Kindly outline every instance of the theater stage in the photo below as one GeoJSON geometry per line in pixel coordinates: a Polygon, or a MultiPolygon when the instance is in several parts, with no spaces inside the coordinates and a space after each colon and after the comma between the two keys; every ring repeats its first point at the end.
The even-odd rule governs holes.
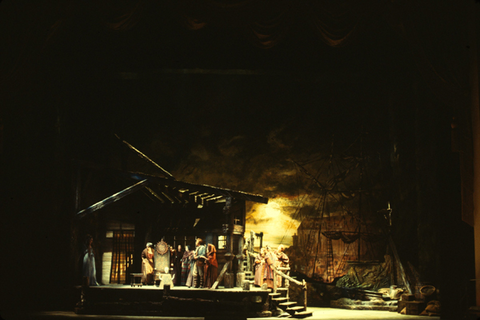
{"type": "Polygon", "coordinates": [[[94,287],[76,287],[79,302],[75,311],[79,314],[92,315],[131,315],[154,316],[194,316],[211,317],[221,315],[237,318],[255,317],[264,311],[268,311],[268,304],[271,291],[253,287],[249,291],[241,288],[228,288],[220,287],[216,289],[196,288],[189,288],[184,286],[174,287],[167,292],[158,286],[152,285],[138,287],[129,285],[103,285],[94,287]]]}
{"type": "MultiPolygon", "coordinates": [[[[313,316],[306,319],[319,320],[340,320],[344,319],[355,320],[391,320],[395,319],[402,320],[439,320],[441,317],[433,316],[428,317],[424,316],[402,315],[395,312],[362,310],[352,310],[329,308],[323,308],[311,307],[307,309],[313,312],[313,316]]],[[[102,320],[135,320],[139,319],[154,320],[176,319],[177,320],[202,320],[208,318],[196,316],[186,317],[142,316],[108,315],[85,315],[75,314],[74,312],[56,311],[51,311],[49,312],[41,312],[33,314],[27,318],[34,320],[62,320],[66,319],[85,320],[89,319],[102,320]]],[[[280,319],[276,317],[261,318],[267,320],[280,319]]]]}

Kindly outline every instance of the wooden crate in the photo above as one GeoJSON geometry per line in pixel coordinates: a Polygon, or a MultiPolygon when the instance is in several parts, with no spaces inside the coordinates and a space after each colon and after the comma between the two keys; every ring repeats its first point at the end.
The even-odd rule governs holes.
{"type": "Polygon", "coordinates": [[[418,315],[424,310],[426,306],[425,302],[421,301],[405,301],[406,313],[408,315],[418,315]]]}

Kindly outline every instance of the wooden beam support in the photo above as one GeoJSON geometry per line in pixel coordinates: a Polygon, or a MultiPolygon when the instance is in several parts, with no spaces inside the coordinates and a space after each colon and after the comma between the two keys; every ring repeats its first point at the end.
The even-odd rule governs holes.
{"type": "Polygon", "coordinates": [[[115,136],[132,150],[136,152],[141,158],[146,160],[152,164],[159,169],[165,175],[171,179],[176,179],[171,174],[155,162],[147,156],[141,152],[132,145],[126,141],[121,139],[118,135],[115,134],[115,136]]]}
{"type": "Polygon", "coordinates": [[[76,219],[80,219],[90,213],[100,209],[111,203],[115,202],[128,195],[144,187],[148,184],[148,179],[143,180],[133,185],[108,197],[103,200],[96,203],[80,211],[76,215],[76,219]]]}
{"type": "Polygon", "coordinates": [[[397,252],[396,247],[390,234],[389,239],[389,243],[390,247],[392,250],[395,259],[398,264],[400,270],[400,274],[405,286],[406,286],[407,290],[409,294],[413,294],[409,283],[405,273],[404,269],[397,252]]]}
{"type": "Polygon", "coordinates": [[[231,262],[232,261],[228,261],[224,266],[217,278],[213,285],[212,285],[211,289],[216,289],[218,285],[222,280],[224,275],[227,270],[229,265],[231,262]]]}

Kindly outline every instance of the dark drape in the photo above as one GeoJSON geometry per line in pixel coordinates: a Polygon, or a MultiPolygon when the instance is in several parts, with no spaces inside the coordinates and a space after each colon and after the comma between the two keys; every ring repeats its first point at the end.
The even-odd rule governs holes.
{"type": "MultiPolygon", "coordinates": [[[[140,0],[56,1],[52,0],[36,1],[2,1],[0,13],[0,41],[7,50],[3,53],[0,65],[1,100],[15,104],[15,97],[23,89],[35,86],[42,79],[34,75],[50,71],[41,69],[52,60],[51,53],[53,47],[61,45],[68,31],[90,29],[90,35],[127,32],[142,24],[143,30],[163,25],[147,21],[155,16],[155,12],[173,16],[179,24],[162,26],[175,32],[182,27],[193,32],[207,29],[228,27],[243,35],[250,43],[261,48],[270,49],[301,35],[302,30],[295,27],[301,24],[310,27],[317,39],[332,47],[342,47],[366,32],[375,34],[376,30],[369,27],[373,20],[386,19],[404,40],[410,51],[419,72],[434,95],[451,109],[452,119],[452,149],[459,152],[462,181],[462,209],[464,221],[473,224],[473,158],[470,116],[471,116],[469,38],[473,27],[468,14],[472,8],[472,1],[430,0],[418,2],[413,0],[393,1],[371,0],[365,1],[339,0],[258,0],[196,0],[166,1],[140,0]]],[[[0,118],[5,118],[5,109],[0,118]]]]}
{"type": "Polygon", "coordinates": [[[460,171],[462,182],[462,212],[463,220],[473,226],[473,157],[471,124],[470,120],[471,114],[471,84],[469,80],[471,64],[470,54],[471,44],[470,36],[473,31],[470,21],[469,12],[472,8],[469,1],[449,1],[445,0],[435,1],[406,1],[398,2],[395,7],[400,18],[395,27],[406,41],[418,71],[433,94],[438,98],[438,102],[448,105],[451,111],[452,123],[452,150],[458,152],[460,156],[460,171]]]}
{"type": "MultiPolygon", "coordinates": [[[[468,14],[471,9],[471,1],[432,0],[422,1],[405,0],[401,1],[305,0],[256,1],[250,0],[190,0],[157,2],[152,0],[138,0],[60,1],[47,0],[43,1],[2,1],[0,13],[0,41],[7,50],[3,53],[0,65],[0,76],[1,96],[3,101],[12,102],[21,89],[35,86],[36,76],[51,58],[50,49],[60,43],[68,30],[90,28],[92,35],[103,32],[128,32],[140,24],[147,30],[151,23],[145,19],[147,9],[151,20],[155,12],[169,11],[179,24],[167,28],[185,28],[193,32],[211,28],[221,28],[227,26],[236,30],[257,47],[268,49],[299,35],[297,25],[301,23],[308,25],[319,40],[332,47],[345,46],[362,32],[376,33],[376,30],[367,28],[373,19],[387,19],[403,38],[410,51],[419,72],[435,96],[452,110],[452,145],[454,150],[460,153],[461,166],[464,220],[471,224],[473,220],[473,171],[470,114],[470,81],[469,36],[473,29],[468,14]]],[[[5,118],[5,110],[0,117],[5,118]]]]}

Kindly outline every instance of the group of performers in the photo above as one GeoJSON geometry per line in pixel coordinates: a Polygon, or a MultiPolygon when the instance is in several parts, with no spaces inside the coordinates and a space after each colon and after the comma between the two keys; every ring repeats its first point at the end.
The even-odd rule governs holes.
{"type": "MultiPolygon", "coordinates": [[[[285,248],[283,244],[278,246],[277,250],[274,250],[268,246],[261,248],[260,253],[255,255],[255,261],[254,286],[261,286],[265,283],[267,287],[273,289],[274,285],[274,272],[272,266],[276,267],[285,268],[289,266],[289,260],[288,256],[284,252],[285,248]]],[[[283,278],[279,275],[277,275],[277,287],[281,287],[284,285],[283,278]]]]}
{"type": "MultiPolygon", "coordinates": [[[[215,246],[211,244],[206,245],[202,238],[197,238],[195,245],[195,250],[191,250],[188,245],[184,248],[179,244],[176,250],[170,247],[170,251],[173,262],[173,272],[171,276],[171,283],[175,286],[184,286],[198,288],[211,288],[216,280],[218,273],[218,265],[215,246]]],[[[265,283],[269,289],[273,287],[274,272],[272,266],[284,268],[289,266],[289,257],[284,253],[285,249],[284,245],[279,245],[276,251],[268,246],[261,248],[260,253],[254,255],[248,251],[249,255],[254,256],[254,286],[261,286],[265,283]]],[[[85,240],[85,246],[83,258],[83,274],[90,286],[99,286],[96,280],[95,259],[92,246],[93,240],[93,236],[87,235],[85,240]]],[[[142,283],[146,285],[154,283],[154,252],[152,243],[147,243],[141,255],[142,261],[142,283]]],[[[282,276],[277,275],[277,287],[283,286],[282,276]]],[[[165,270],[165,274],[170,275],[169,268],[165,270]]]]}
{"type": "MultiPolygon", "coordinates": [[[[180,244],[176,249],[170,248],[173,265],[172,285],[176,286],[184,286],[198,288],[211,288],[217,278],[218,270],[218,265],[215,246],[211,244],[206,245],[202,238],[197,238],[195,250],[191,250],[188,245],[183,248],[180,244]]],[[[142,253],[142,284],[153,284],[154,280],[154,255],[152,243],[148,243],[142,253]]]]}

